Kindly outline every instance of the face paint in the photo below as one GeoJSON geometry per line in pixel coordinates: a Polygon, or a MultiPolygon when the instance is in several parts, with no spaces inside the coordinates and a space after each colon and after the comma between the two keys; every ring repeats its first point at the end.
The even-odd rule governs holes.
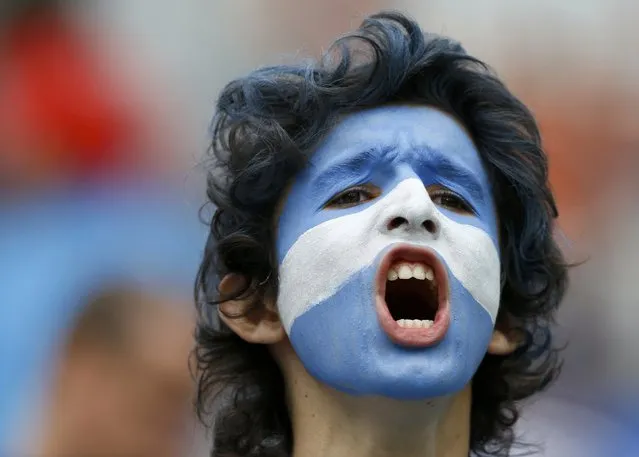
{"type": "Polygon", "coordinates": [[[315,152],[307,168],[296,178],[279,220],[277,244],[280,267],[280,285],[278,303],[281,318],[294,349],[308,372],[325,384],[353,395],[379,395],[403,399],[428,398],[457,392],[471,380],[487,349],[500,302],[500,271],[496,217],[489,181],[475,146],[462,127],[449,116],[431,107],[381,107],[348,116],[337,126],[315,152]]]}

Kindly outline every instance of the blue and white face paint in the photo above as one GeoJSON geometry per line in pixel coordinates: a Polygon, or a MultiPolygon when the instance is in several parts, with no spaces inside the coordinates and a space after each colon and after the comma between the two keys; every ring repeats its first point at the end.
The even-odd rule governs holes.
{"type": "Polygon", "coordinates": [[[490,340],[500,301],[500,272],[497,220],[489,181],[476,148],[464,129],[449,116],[431,107],[397,106],[376,108],[347,116],[328,136],[310,160],[309,166],[296,178],[279,219],[277,245],[280,267],[279,312],[288,336],[300,360],[311,375],[335,389],[358,395],[378,395],[401,399],[423,399],[449,394],[462,389],[471,379],[484,356],[490,340]]]}

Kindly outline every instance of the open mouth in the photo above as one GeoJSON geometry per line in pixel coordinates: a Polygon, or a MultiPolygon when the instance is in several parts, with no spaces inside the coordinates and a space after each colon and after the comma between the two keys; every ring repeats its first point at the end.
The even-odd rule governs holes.
{"type": "Polygon", "coordinates": [[[393,342],[400,345],[422,347],[436,344],[444,337],[450,322],[448,295],[448,280],[445,268],[433,251],[425,248],[401,245],[389,251],[382,261],[377,278],[376,305],[381,326],[393,342]]]}

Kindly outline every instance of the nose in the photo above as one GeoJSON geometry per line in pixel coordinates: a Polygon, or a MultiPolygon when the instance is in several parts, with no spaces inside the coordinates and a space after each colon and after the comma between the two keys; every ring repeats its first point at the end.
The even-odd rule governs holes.
{"type": "Polygon", "coordinates": [[[422,221],[417,220],[413,223],[408,219],[402,216],[396,216],[388,222],[387,229],[389,232],[402,229],[407,229],[411,230],[415,227],[418,232],[422,230],[433,235],[437,234],[439,230],[439,226],[437,222],[432,218],[427,218],[422,221]]]}
{"type": "Polygon", "coordinates": [[[427,235],[433,238],[437,238],[441,230],[441,223],[439,214],[427,191],[420,181],[417,186],[411,182],[411,186],[404,189],[395,196],[394,201],[390,203],[386,209],[387,211],[383,219],[384,223],[383,230],[390,234],[404,234],[427,235]]]}

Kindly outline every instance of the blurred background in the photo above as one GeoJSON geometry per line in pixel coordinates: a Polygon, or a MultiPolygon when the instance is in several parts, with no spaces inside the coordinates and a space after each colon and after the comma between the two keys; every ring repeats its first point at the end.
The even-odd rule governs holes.
{"type": "Polygon", "coordinates": [[[231,79],[259,65],[288,62],[300,56],[317,55],[337,36],[357,26],[365,15],[386,8],[401,9],[419,20],[425,29],[458,38],[470,52],[487,61],[537,115],[551,160],[551,176],[561,212],[558,236],[571,262],[585,262],[571,273],[572,287],[558,319],[560,340],[569,341],[563,375],[552,389],[530,401],[517,432],[524,441],[543,444],[542,456],[585,455],[605,443],[607,454],[621,456],[631,448],[624,432],[639,428],[636,385],[639,381],[639,300],[637,292],[639,250],[639,130],[635,129],[639,116],[638,6],[630,0],[533,1],[465,0],[262,0],[85,0],[0,0],[0,457],[109,456],[207,456],[210,438],[194,423],[190,407],[193,391],[187,363],[193,324],[191,288],[207,232],[196,216],[204,200],[202,173],[197,164],[207,146],[208,127],[217,93],[231,79]]]}

